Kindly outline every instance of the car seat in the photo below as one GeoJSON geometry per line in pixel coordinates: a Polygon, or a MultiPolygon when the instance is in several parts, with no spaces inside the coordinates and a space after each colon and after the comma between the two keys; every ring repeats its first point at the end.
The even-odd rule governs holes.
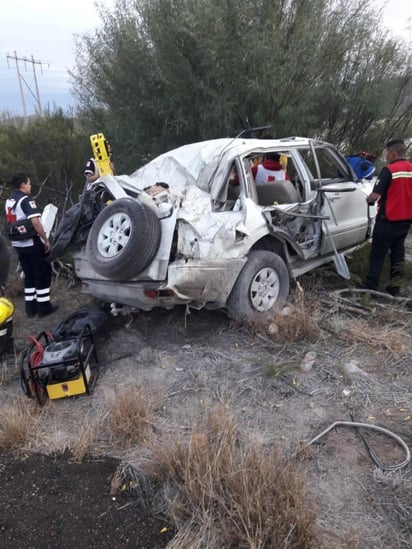
{"type": "Polygon", "coordinates": [[[272,205],[275,203],[282,204],[299,202],[299,195],[297,190],[291,182],[287,180],[282,180],[271,183],[256,185],[258,200],[259,205],[266,206],[272,205]]]}

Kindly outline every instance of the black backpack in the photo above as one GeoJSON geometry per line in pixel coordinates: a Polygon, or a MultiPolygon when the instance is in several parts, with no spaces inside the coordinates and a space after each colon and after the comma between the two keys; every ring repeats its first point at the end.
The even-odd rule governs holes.
{"type": "Polygon", "coordinates": [[[101,309],[94,305],[86,305],[75,311],[57,325],[52,331],[52,335],[56,341],[60,341],[70,337],[78,336],[83,332],[86,326],[90,327],[92,333],[96,333],[102,329],[107,325],[109,319],[109,315],[101,309]]]}

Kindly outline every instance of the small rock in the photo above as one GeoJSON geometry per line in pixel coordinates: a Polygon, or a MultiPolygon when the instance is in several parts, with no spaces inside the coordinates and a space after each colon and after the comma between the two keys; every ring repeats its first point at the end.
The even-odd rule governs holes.
{"type": "Polygon", "coordinates": [[[316,352],[312,351],[308,351],[310,352],[307,352],[301,363],[300,368],[301,371],[306,372],[310,371],[316,359],[316,352]]]}
{"type": "Polygon", "coordinates": [[[346,373],[351,374],[356,374],[367,375],[358,365],[358,361],[354,360],[350,360],[350,361],[344,364],[343,367],[346,373]]]}

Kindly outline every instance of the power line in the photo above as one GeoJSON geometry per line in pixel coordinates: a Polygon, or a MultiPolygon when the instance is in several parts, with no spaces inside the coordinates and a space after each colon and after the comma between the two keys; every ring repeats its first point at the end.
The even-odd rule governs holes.
{"type": "Polygon", "coordinates": [[[10,69],[9,60],[10,59],[14,60],[18,79],[19,88],[22,104],[24,117],[27,118],[27,112],[25,98],[23,90],[23,85],[24,83],[28,90],[35,100],[37,105],[37,110],[40,115],[42,111],[40,96],[37,79],[36,69],[36,65],[40,66],[41,73],[43,73],[43,65],[47,64],[34,58],[32,54],[30,59],[23,57],[18,57],[16,51],[14,51],[14,55],[7,55],[6,57],[8,66],[10,69]],[[25,66],[25,70],[27,71],[27,64],[31,64],[34,78],[34,92],[21,73],[19,62],[23,62],[25,66]]]}

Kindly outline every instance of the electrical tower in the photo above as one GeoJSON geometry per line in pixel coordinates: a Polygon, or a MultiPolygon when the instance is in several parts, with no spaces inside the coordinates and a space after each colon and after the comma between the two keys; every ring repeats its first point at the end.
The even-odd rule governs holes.
{"type": "Polygon", "coordinates": [[[41,73],[43,73],[42,67],[46,64],[41,61],[33,59],[35,58],[31,54],[31,60],[26,57],[19,58],[15,50],[13,56],[9,55],[6,56],[9,69],[10,68],[9,59],[14,60],[18,79],[18,83],[22,104],[24,117],[27,118],[27,113],[26,104],[23,87],[23,83],[29,92],[33,97],[37,106],[37,111],[40,115],[42,112],[41,103],[37,79],[36,69],[36,65],[39,65],[41,73]],[[27,72],[27,64],[32,64],[32,69],[34,81],[34,93],[30,85],[21,73],[19,62],[23,62],[27,72]]]}

